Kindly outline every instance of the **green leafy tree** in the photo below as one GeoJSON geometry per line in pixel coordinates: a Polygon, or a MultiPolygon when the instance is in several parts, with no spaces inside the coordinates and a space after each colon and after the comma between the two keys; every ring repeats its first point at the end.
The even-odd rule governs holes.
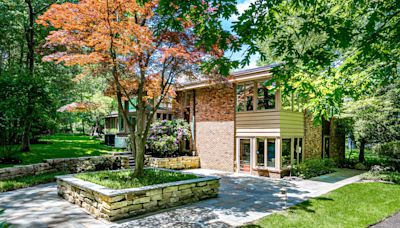
{"type": "Polygon", "coordinates": [[[399,76],[400,44],[399,39],[400,1],[366,1],[350,0],[340,1],[322,0],[268,1],[256,1],[239,17],[238,21],[234,26],[234,31],[239,35],[241,43],[248,46],[244,62],[249,61],[251,55],[260,53],[262,61],[271,62],[281,62],[281,66],[275,68],[275,80],[279,81],[284,95],[295,93],[305,101],[305,108],[311,110],[317,122],[321,123],[322,119],[327,119],[339,113],[343,107],[343,101],[346,96],[356,99],[365,94],[373,94],[375,88],[389,84],[399,76]]]}
{"type": "Polygon", "coordinates": [[[382,144],[394,141],[400,141],[400,101],[399,97],[400,91],[400,80],[396,80],[394,84],[389,85],[378,90],[375,95],[354,101],[350,101],[346,102],[342,117],[350,119],[352,124],[350,126],[355,139],[359,144],[360,149],[359,158],[359,162],[365,162],[365,146],[367,143],[376,144],[382,144]]]}

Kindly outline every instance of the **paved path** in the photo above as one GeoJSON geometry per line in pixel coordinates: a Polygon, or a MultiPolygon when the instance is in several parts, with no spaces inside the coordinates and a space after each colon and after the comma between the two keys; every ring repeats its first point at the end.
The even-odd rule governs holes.
{"type": "Polygon", "coordinates": [[[396,228],[400,227],[400,212],[397,213],[390,217],[375,225],[371,226],[371,228],[396,228]]]}
{"type": "Polygon", "coordinates": [[[0,205],[6,209],[0,220],[5,219],[9,222],[21,227],[141,227],[229,227],[241,225],[261,218],[269,214],[305,200],[311,197],[315,197],[351,183],[359,181],[359,177],[355,176],[332,183],[319,181],[305,180],[273,180],[268,178],[226,173],[215,171],[201,169],[188,171],[190,172],[216,175],[221,177],[220,197],[180,207],[141,217],[137,217],[112,223],[97,220],[88,215],[80,208],[56,196],[56,183],[47,184],[0,194],[0,205]],[[287,196],[281,194],[282,189],[287,189],[287,196]]]}

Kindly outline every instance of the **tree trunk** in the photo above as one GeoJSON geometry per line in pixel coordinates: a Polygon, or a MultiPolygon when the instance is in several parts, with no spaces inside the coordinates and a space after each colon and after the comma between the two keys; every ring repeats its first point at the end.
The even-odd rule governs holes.
{"type": "Polygon", "coordinates": [[[359,162],[362,163],[365,161],[365,143],[366,143],[364,139],[361,139],[360,144],[359,158],[359,162]]]}
{"type": "Polygon", "coordinates": [[[30,140],[29,136],[30,130],[30,123],[26,123],[24,129],[22,137],[21,146],[21,151],[24,152],[29,152],[30,150],[30,140]]]}
{"type": "Polygon", "coordinates": [[[84,136],[85,132],[84,124],[84,120],[82,117],[82,133],[84,136]]]}
{"type": "Polygon", "coordinates": [[[136,135],[135,138],[135,163],[134,176],[136,177],[140,177],[144,175],[144,163],[145,145],[145,140],[144,140],[136,135]]]}

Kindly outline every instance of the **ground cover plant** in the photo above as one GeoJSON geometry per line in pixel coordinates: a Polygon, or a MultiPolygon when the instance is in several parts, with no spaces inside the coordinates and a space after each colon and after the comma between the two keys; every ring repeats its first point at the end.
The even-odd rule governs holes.
{"type": "MultiPolygon", "coordinates": [[[[31,152],[19,152],[15,155],[23,162],[17,165],[22,165],[38,163],[42,162],[44,159],[61,158],[67,158],[89,156],[98,156],[107,154],[107,152],[112,151],[116,151],[117,149],[103,145],[100,140],[97,140],[89,136],[63,135],[52,135],[50,136],[43,136],[40,141],[42,142],[38,144],[31,144],[31,152]]],[[[8,164],[0,164],[0,168],[9,167],[14,165],[8,164]]]]}
{"type": "Polygon", "coordinates": [[[4,192],[22,188],[24,188],[37,185],[51,182],[55,181],[55,176],[62,175],[66,174],[62,172],[48,172],[50,173],[39,174],[37,175],[20,177],[12,179],[6,180],[0,180],[0,192],[4,192]]]}
{"type": "Polygon", "coordinates": [[[292,175],[298,176],[306,179],[326,174],[330,173],[335,172],[334,168],[335,164],[332,160],[328,159],[310,159],[292,167],[292,175]]]}
{"type": "Polygon", "coordinates": [[[355,183],[343,187],[317,198],[311,199],[291,207],[283,213],[277,213],[266,217],[247,227],[367,227],[372,224],[376,223],[400,210],[400,186],[391,184],[379,183],[355,183]]]}
{"type": "Polygon", "coordinates": [[[165,183],[198,178],[196,175],[190,174],[186,174],[178,172],[173,172],[155,169],[145,169],[143,177],[134,177],[132,170],[110,171],[104,171],[88,173],[81,173],[74,176],[78,178],[107,187],[115,189],[133,188],[165,183]]]}
{"type": "Polygon", "coordinates": [[[396,184],[400,184],[400,173],[395,171],[370,171],[368,172],[363,174],[362,177],[363,181],[364,180],[382,181],[391,182],[396,184]]]}

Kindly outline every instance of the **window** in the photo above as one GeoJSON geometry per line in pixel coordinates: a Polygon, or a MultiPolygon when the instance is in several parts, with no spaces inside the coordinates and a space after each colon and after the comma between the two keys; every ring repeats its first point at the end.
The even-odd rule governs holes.
{"type": "Polygon", "coordinates": [[[269,81],[261,81],[257,83],[257,110],[261,110],[274,109],[275,107],[275,92],[271,90],[274,88],[274,85],[270,86],[267,86],[267,82],[269,81]]]}
{"type": "Polygon", "coordinates": [[[275,139],[267,139],[267,154],[268,152],[267,161],[267,166],[270,167],[275,167],[275,139]]]}
{"type": "Polygon", "coordinates": [[[264,166],[265,164],[264,160],[265,150],[265,140],[263,139],[257,138],[257,149],[256,154],[257,158],[256,162],[257,166],[264,166]]]}
{"type": "Polygon", "coordinates": [[[243,85],[238,85],[236,90],[237,98],[237,112],[241,112],[245,111],[244,99],[245,95],[244,90],[245,86],[243,85]]]}
{"type": "Polygon", "coordinates": [[[246,104],[246,111],[253,111],[253,106],[254,106],[253,102],[254,90],[254,84],[252,83],[248,83],[250,84],[246,84],[245,90],[246,104]]]}
{"type": "Polygon", "coordinates": [[[291,139],[282,139],[282,168],[284,168],[288,167],[291,163],[291,139]]]}
{"type": "Polygon", "coordinates": [[[239,112],[274,109],[275,107],[275,92],[273,91],[274,85],[269,86],[267,81],[261,81],[257,82],[251,82],[237,85],[236,92],[237,106],[235,111],[239,112]],[[256,86],[256,91],[255,89],[256,86]]]}

